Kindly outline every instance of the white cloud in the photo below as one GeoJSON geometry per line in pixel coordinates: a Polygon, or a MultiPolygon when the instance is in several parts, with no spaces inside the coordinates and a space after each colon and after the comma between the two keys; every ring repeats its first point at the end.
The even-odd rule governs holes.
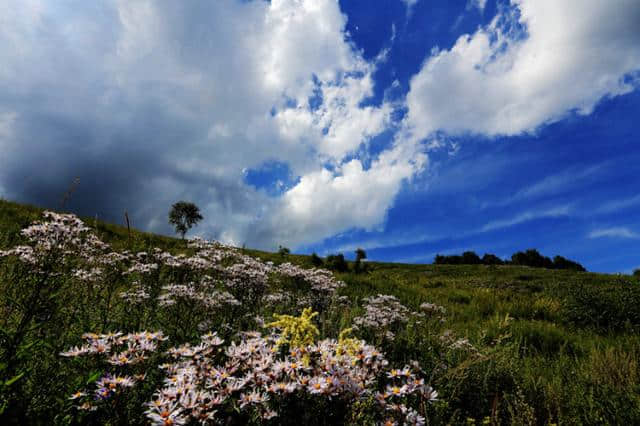
{"type": "Polygon", "coordinates": [[[467,7],[467,9],[476,8],[482,12],[484,10],[486,6],[487,0],[468,0],[467,7]]]}
{"type": "Polygon", "coordinates": [[[635,0],[618,0],[612,1],[584,0],[578,8],[572,0],[512,0],[512,7],[503,8],[488,27],[479,28],[474,34],[461,36],[452,48],[434,53],[426,59],[419,73],[412,78],[407,100],[409,110],[406,122],[416,138],[421,139],[438,130],[459,134],[468,132],[489,135],[513,135],[534,130],[540,125],[558,120],[569,113],[589,114],[602,97],[621,95],[633,90],[638,82],[624,76],[640,68],[640,4],[635,0]]]}
{"type": "Polygon", "coordinates": [[[201,206],[206,222],[197,229],[200,234],[266,248],[282,242],[293,246],[331,235],[352,226],[379,227],[403,182],[426,165],[413,144],[393,146],[374,158],[368,168],[368,140],[390,126],[391,103],[362,107],[360,103],[373,94],[373,75],[378,59],[367,63],[345,33],[346,19],[335,0],[209,1],[169,2],[119,0],[62,4],[30,0],[15,0],[0,4],[0,103],[18,117],[15,121],[0,117],[0,138],[4,155],[0,157],[0,185],[14,189],[13,198],[30,196],[33,203],[67,185],[69,174],[82,175],[76,201],[84,200],[87,209],[112,208],[118,218],[124,205],[140,226],[167,231],[166,207],[179,198],[191,199],[201,206]],[[245,171],[274,159],[287,164],[299,182],[278,198],[271,198],[244,183],[245,171]],[[34,171],[29,188],[17,185],[25,171],[34,171]],[[46,179],[40,166],[46,159],[50,165],[46,179]],[[317,94],[317,106],[308,101],[317,94]]]}
{"type": "Polygon", "coordinates": [[[591,231],[587,236],[592,239],[597,238],[601,238],[605,237],[612,238],[637,239],[640,239],[640,234],[631,230],[626,227],[613,227],[607,228],[598,229],[591,231]]]}
{"type": "Polygon", "coordinates": [[[326,169],[303,176],[298,184],[286,193],[267,227],[278,230],[277,235],[278,240],[288,244],[292,242],[307,244],[317,241],[322,238],[355,227],[373,231],[383,223],[387,209],[392,203],[403,181],[411,179],[413,175],[425,167],[427,159],[424,155],[416,152],[408,153],[405,146],[396,146],[394,149],[384,152],[365,170],[360,160],[354,159],[340,166],[334,173],[326,169]]]}
{"type": "Polygon", "coordinates": [[[544,218],[549,218],[567,216],[569,215],[571,210],[570,206],[560,206],[552,209],[536,211],[527,211],[508,219],[492,221],[486,224],[481,228],[481,232],[486,232],[513,226],[533,220],[544,218]]]}

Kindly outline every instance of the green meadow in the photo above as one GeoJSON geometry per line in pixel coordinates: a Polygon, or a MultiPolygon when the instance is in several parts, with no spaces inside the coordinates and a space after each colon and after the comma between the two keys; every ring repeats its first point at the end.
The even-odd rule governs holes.
{"type": "MultiPolygon", "coordinates": [[[[146,258],[135,253],[164,253],[184,259],[196,256],[199,250],[180,239],[154,235],[85,217],[87,231],[109,246],[93,257],[73,252],[76,242],[62,248],[35,250],[40,259],[30,265],[14,253],[0,258],[0,424],[134,424],[157,423],[147,403],[155,398],[165,379],[159,365],[173,360],[166,351],[181,344],[197,345],[202,334],[213,331],[228,344],[239,340],[239,331],[255,330],[266,334],[274,314],[288,314],[298,319],[306,306],[319,313],[310,320],[317,330],[314,340],[337,339],[342,331],[352,328],[349,335],[379,349],[393,367],[411,366],[413,373],[438,393],[429,400],[409,394],[396,399],[420,415],[416,422],[398,413],[383,389],[393,389],[392,373],[381,374],[369,391],[355,398],[337,392],[324,399],[299,387],[286,397],[269,394],[269,409],[278,413],[274,418],[260,417],[261,409],[231,395],[204,424],[383,424],[387,422],[438,425],[453,424],[490,425],[640,424],[640,279],[627,275],[613,275],[501,265],[421,265],[369,262],[357,274],[351,261],[348,272],[332,274],[345,284],[318,296],[309,280],[283,272],[278,266],[287,263],[306,269],[314,267],[309,256],[272,253],[236,248],[213,267],[174,266],[161,262],[156,270],[126,272],[135,260],[140,266],[146,258]],[[167,339],[140,364],[119,366],[93,356],[72,358],[62,353],[83,344],[82,333],[131,333],[142,330],[163,331],[167,339]],[[171,303],[161,303],[166,286],[205,282],[208,286],[198,288],[199,294],[230,294],[240,303],[199,305],[177,296],[171,303]],[[239,288],[225,284],[236,259],[257,258],[256,264],[268,265],[264,287],[239,288]],[[380,327],[361,325],[376,295],[392,295],[401,306],[398,316],[380,327]],[[103,401],[93,395],[98,379],[115,370],[137,382],[135,386],[103,401]],[[119,263],[99,263],[105,252],[132,254],[119,263]],[[135,303],[121,295],[136,289],[148,292],[147,299],[135,303]],[[98,265],[101,271],[90,279],[77,272],[90,271],[98,265]],[[72,394],[82,392],[84,408],[72,394]],[[381,408],[373,396],[384,400],[381,408]]],[[[0,200],[0,251],[36,244],[20,231],[43,219],[43,209],[0,200]]],[[[183,406],[172,418],[158,414],[168,424],[196,424],[183,406]]],[[[249,264],[245,259],[238,281],[250,280],[249,264]]],[[[289,350],[300,348],[292,337],[286,344],[289,350]]],[[[205,355],[217,360],[224,355],[214,351],[205,355]]]]}

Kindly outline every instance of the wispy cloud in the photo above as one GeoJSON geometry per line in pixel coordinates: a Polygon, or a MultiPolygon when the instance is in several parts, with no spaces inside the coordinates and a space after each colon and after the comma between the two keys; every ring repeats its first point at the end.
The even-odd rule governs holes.
{"type": "Polygon", "coordinates": [[[588,238],[615,238],[636,239],[640,239],[640,234],[626,227],[612,227],[608,228],[597,229],[592,231],[588,234],[588,238]]]}
{"type": "Polygon", "coordinates": [[[580,169],[573,168],[551,175],[547,176],[541,180],[517,192],[509,201],[510,202],[557,194],[563,192],[568,191],[575,187],[580,183],[588,180],[603,171],[608,167],[609,163],[603,163],[580,169]]]}
{"type": "Polygon", "coordinates": [[[595,212],[599,214],[604,214],[616,212],[633,206],[640,205],[640,195],[639,195],[628,198],[616,200],[614,200],[606,203],[597,208],[595,212]]]}
{"type": "Polygon", "coordinates": [[[413,7],[417,4],[419,0],[400,0],[406,5],[407,9],[406,15],[408,19],[411,15],[413,10],[413,7]]]}
{"type": "Polygon", "coordinates": [[[362,248],[366,250],[372,250],[382,248],[388,249],[435,241],[445,237],[441,235],[435,235],[430,233],[426,233],[419,230],[411,230],[414,232],[405,232],[387,235],[378,235],[343,244],[327,247],[325,254],[332,252],[350,253],[354,251],[358,248],[362,248]]]}
{"type": "Polygon", "coordinates": [[[481,232],[486,232],[498,229],[501,229],[513,226],[536,219],[545,218],[567,216],[570,214],[571,207],[567,205],[553,208],[551,209],[539,211],[527,211],[517,215],[509,219],[499,220],[493,221],[486,224],[481,228],[481,232]]]}
{"type": "Polygon", "coordinates": [[[476,8],[482,12],[485,8],[487,3],[487,0],[468,0],[466,8],[469,10],[473,8],[476,8]]]}

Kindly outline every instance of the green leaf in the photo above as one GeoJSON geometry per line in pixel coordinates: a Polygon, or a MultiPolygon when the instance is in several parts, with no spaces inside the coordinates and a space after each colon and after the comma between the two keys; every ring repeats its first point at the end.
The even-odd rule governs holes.
{"type": "Polygon", "coordinates": [[[0,327],[0,336],[2,336],[9,337],[10,335],[9,331],[6,329],[2,327],[0,327]]]}
{"type": "Polygon", "coordinates": [[[88,385],[96,381],[102,374],[102,372],[101,371],[97,371],[90,375],[86,382],[87,386],[88,385]]]}
{"type": "Polygon", "coordinates": [[[12,378],[6,381],[5,380],[4,386],[8,387],[9,386],[21,379],[24,375],[24,373],[20,373],[12,378]]]}
{"type": "Polygon", "coordinates": [[[21,345],[19,349],[21,351],[27,351],[33,347],[39,341],[35,340],[25,344],[21,345]]]}

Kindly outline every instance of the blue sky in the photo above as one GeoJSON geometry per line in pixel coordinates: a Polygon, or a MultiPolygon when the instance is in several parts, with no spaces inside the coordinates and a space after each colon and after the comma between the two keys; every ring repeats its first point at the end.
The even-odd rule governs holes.
{"type": "Polygon", "coordinates": [[[285,244],[297,252],[327,254],[364,248],[372,260],[430,263],[436,253],[489,252],[506,258],[519,249],[536,248],[546,255],[562,254],[597,272],[629,272],[640,265],[640,132],[635,125],[640,114],[640,6],[636,0],[584,0],[578,9],[572,0],[350,1],[319,0],[119,1],[13,1],[0,6],[0,197],[55,208],[76,177],[79,182],[66,207],[80,214],[121,223],[125,209],[139,229],[172,234],[165,216],[171,203],[184,198],[200,204],[205,220],[192,233],[240,245],[269,249],[285,244]]]}

